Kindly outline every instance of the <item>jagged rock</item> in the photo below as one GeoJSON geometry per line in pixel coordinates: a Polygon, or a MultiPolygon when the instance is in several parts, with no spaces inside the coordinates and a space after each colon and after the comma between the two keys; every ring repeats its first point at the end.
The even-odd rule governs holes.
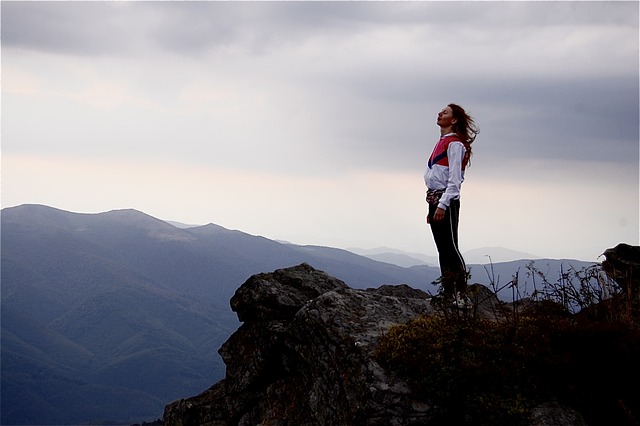
{"type": "MultiPolygon", "coordinates": [[[[227,367],[226,378],[200,395],[167,405],[164,414],[164,426],[294,425],[428,425],[435,411],[428,403],[414,398],[407,383],[377,363],[376,349],[379,339],[392,325],[404,323],[419,315],[435,313],[429,294],[405,285],[385,285],[375,289],[358,290],[350,288],[343,282],[305,264],[251,277],[235,292],[230,304],[243,323],[219,350],[227,367]]],[[[489,289],[474,284],[468,291],[474,303],[473,314],[485,318],[494,318],[500,304],[489,289]]]]}
{"type": "Polygon", "coordinates": [[[306,263],[294,268],[277,270],[270,274],[264,273],[252,276],[237,290],[230,302],[232,310],[237,313],[239,320],[245,322],[260,320],[270,320],[291,319],[304,304],[324,293],[332,290],[349,288],[345,283],[324,273],[319,273],[306,263]]]}
{"type": "Polygon", "coordinates": [[[602,267],[609,277],[618,283],[629,300],[636,301],[640,300],[640,246],[633,246],[622,243],[615,247],[607,249],[603,254],[606,260],[602,262],[602,267]]]}
{"type": "Polygon", "coordinates": [[[386,371],[376,361],[374,355],[377,339],[393,324],[403,323],[420,314],[432,311],[428,294],[407,286],[383,286],[378,289],[356,290],[306,264],[252,277],[239,288],[231,302],[232,308],[244,322],[219,351],[227,366],[226,378],[198,397],[178,401],[165,407],[164,425],[220,425],[295,424],[318,425],[359,424],[384,425],[423,424],[430,417],[429,406],[412,398],[406,383],[386,371]]]}

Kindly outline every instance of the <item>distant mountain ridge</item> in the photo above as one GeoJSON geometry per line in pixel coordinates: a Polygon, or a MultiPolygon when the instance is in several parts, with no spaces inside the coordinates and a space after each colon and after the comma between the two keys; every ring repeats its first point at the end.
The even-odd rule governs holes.
{"type": "Polygon", "coordinates": [[[393,264],[404,267],[409,267],[423,265],[438,266],[438,258],[435,256],[431,256],[415,253],[411,253],[386,247],[380,247],[371,249],[349,248],[347,250],[372,259],[393,264]]]}
{"type": "MultiPolygon", "coordinates": [[[[438,289],[430,284],[440,275],[437,267],[424,265],[405,267],[375,260],[336,248],[285,244],[212,224],[181,228],[133,209],[91,214],[73,213],[41,205],[25,205],[2,209],[2,287],[1,382],[2,424],[30,424],[131,423],[158,418],[167,402],[198,393],[223,376],[224,368],[217,351],[239,324],[228,303],[237,288],[249,277],[258,273],[305,263],[339,278],[352,288],[371,288],[386,284],[405,284],[431,293],[438,289]]],[[[492,272],[502,283],[526,262],[493,264],[492,272]]],[[[472,281],[486,283],[489,276],[483,266],[472,266],[472,281]]],[[[561,262],[541,260],[543,269],[554,275],[561,262]]]]}
{"type": "MultiPolygon", "coordinates": [[[[417,253],[411,253],[384,247],[370,249],[348,248],[348,250],[363,256],[376,260],[393,264],[404,267],[409,267],[421,265],[438,266],[438,256],[429,256],[417,253]]],[[[520,260],[529,260],[540,259],[542,257],[528,253],[501,247],[485,247],[464,252],[463,256],[467,264],[479,264],[509,262],[520,260]]]]}
{"type": "Polygon", "coordinates": [[[72,213],[40,205],[26,205],[2,209],[2,420],[2,424],[74,424],[94,422],[128,422],[157,418],[168,401],[198,392],[223,375],[224,367],[217,353],[219,347],[239,325],[229,306],[229,300],[238,286],[253,274],[307,262],[342,277],[352,287],[365,287],[404,282],[419,286],[435,278],[437,271],[416,271],[375,261],[341,250],[324,247],[284,245],[264,238],[226,229],[215,224],[181,229],[136,210],[118,210],[95,214],[72,213]]]}
{"type": "Polygon", "coordinates": [[[541,259],[542,257],[529,253],[514,250],[502,247],[486,247],[482,248],[474,249],[462,253],[467,264],[479,264],[496,263],[509,262],[521,260],[530,260],[541,259]]]}

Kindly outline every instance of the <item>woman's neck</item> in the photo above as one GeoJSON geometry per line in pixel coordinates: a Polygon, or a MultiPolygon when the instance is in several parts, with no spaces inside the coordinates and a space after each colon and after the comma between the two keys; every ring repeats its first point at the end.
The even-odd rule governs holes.
{"type": "Polygon", "coordinates": [[[453,133],[453,126],[449,126],[447,127],[441,127],[440,133],[442,137],[443,136],[450,133],[453,133]]]}

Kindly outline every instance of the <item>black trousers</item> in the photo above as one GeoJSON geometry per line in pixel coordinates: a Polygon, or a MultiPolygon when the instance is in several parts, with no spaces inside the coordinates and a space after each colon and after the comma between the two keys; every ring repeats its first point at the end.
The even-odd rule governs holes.
{"type": "Polygon", "coordinates": [[[449,207],[445,212],[445,218],[437,222],[432,219],[438,205],[429,204],[429,221],[434,240],[439,254],[439,261],[441,272],[443,290],[445,294],[452,294],[455,292],[465,292],[467,285],[467,280],[466,265],[458,247],[458,229],[460,205],[460,200],[452,200],[449,207]]]}

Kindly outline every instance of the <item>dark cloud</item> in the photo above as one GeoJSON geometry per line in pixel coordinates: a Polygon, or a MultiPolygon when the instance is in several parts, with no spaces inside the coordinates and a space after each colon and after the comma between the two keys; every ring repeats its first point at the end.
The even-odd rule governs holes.
{"type": "Polygon", "coordinates": [[[361,7],[344,4],[304,2],[204,2],[2,2],[2,45],[38,50],[72,54],[88,55],[126,53],[136,49],[140,54],[144,49],[159,48],[187,55],[222,46],[240,44],[253,49],[274,43],[294,43],[319,32],[339,30],[353,31],[352,24],[356,24],[368,15],[361,7]]]}
{"type": "Polygon", "coordinates": [[[127,19],[121,14],[117,12],[119,8],[110,2],[32,2],[10,1],[1,3],[2,13],[2,47],[13,47],[50,52],[84,55],[121,54],[129,50],[131,37],[135,37],[136,28],[135,21],[127,19]]]}
{"type": "MultiPolygon", "coordinates": [[[[132,64],[144,62],[162,50],[188,57],[198,57],[216,49],[240,49],[245,61],[224,63],[237,78],[258,89],[273,90],[274,109],[291,100],[272,88],[279,85],[304,94],[301,106],[311,118],[309,131],[318,147],[318,156],[341,169],[356,167],[412,168],[421,163],[437,132],[433,117],[448,102],[460,102],[475,115],[482,130],[477,146],[503,158],[572,158],[577,160],[636,161],[638,146],[638,60],[636,51],[635,68],[614,63],[610,69],[621,68],[619,74],[545,64],[547,73],[536,73],[540,56],[506,49],[513,30],[521,37],[537,28],[558,27],[638,27],[636,2],[279,2],[2,2],[2,45],[79,55],[132,56],[132,64]],[[285,56],[272,60],[267,56],[281,46],[295,46],[316,37],[324,42],[318,53],[285,56]],[[392,40],[399,45],[378,49],[379,40],[371,36],[381,29],[411,34],[416,38],[392,40]],[[365,39],[348,56],[339,43],[365,39]],[[437,42],[436,56],[426,47],[437,42]],[[479,56],[472,48],[488,53],[479,56]]],[[[139,72],[133,85],[147,97],[168,105],[175,102],[189,77],[181,67],[165,57],[161,61],[168,69],[139,72]]],[[[176,126],[175,134],[200,131],[198,138],[217,137],[214,126],[166,117],[156,123],[157,128],[176,126]]],[[[578,63],[596,66],[604,52],[595,48],[591,51],[563,50],[564,64],[578,63]]],[[[542,39],[530,49],[553,49],[555,40],[542,39]]],[[[215,54],[216,61],[202,62],[202,69],[216,66],[227,57],[215,54]]],[[[99,124],[105,121],[102,117],[91,117],[99,124]]]]}
{"type": "Polygon", "coordinates": [[[415,155],[426,155],[438,131],[434,118],[440,108],[451,102],[460,103],[474,115],[481,130],[476,149],[489,151],[493,157],[508,159],[526,158],[531,160],[562,158],[577,161],[601,161],[631,163],[638,161],[638,96],[639,90],[637,73],[626,77],[602,77],[598,76],[573,78],[569,74],[536,78],[526,77],[470,79],[442,84],[431,75],[400,71],[387,73],[372,72],[348,77],[349,81],[340,84],[336,90],[354,91],[360,99],[358,110],[350,113],[348,109],[329,105],[323,120],[334,129],[331,134],[336,142],[335,151],[342,152],[351,165],[399,168],[412,168],[420,161],[415,155]]]}
{"type": "Polygon", "coordinates": [[[495,150],[495,154],[503,157],[550,158],[562,158],[580,161],[638,162],[638,78],[599,78],[595,77],[570,80],[563,78],[521,81],[519,85],[514,82],[503,82],[503,86],[494,86],[492,91],[480,91],[477,101],[481,109],[494,114],[486,116],[488,130],[491,134],[491,149],[495,150]]]}
{"type": "Polygon", "coordinates": [[[297,43],[306,38],[325,35],[353,34],[374,27],[386,26],[390,28],[400,26],[437,27],[443,37],[492,25],[496,31],[527,28],[531,30],[548,26],[603,25],[638,28],[638,4],[634,2],[217,2],[29,2],[9,1],[2,3],[2,45],[57,52],[86,55],[126,53],[134,50],[141,53],[150,48],[166,49],[185,55],[202,52],[209,49],[236,44],[259,51],[283,43],[297,43]]]}

